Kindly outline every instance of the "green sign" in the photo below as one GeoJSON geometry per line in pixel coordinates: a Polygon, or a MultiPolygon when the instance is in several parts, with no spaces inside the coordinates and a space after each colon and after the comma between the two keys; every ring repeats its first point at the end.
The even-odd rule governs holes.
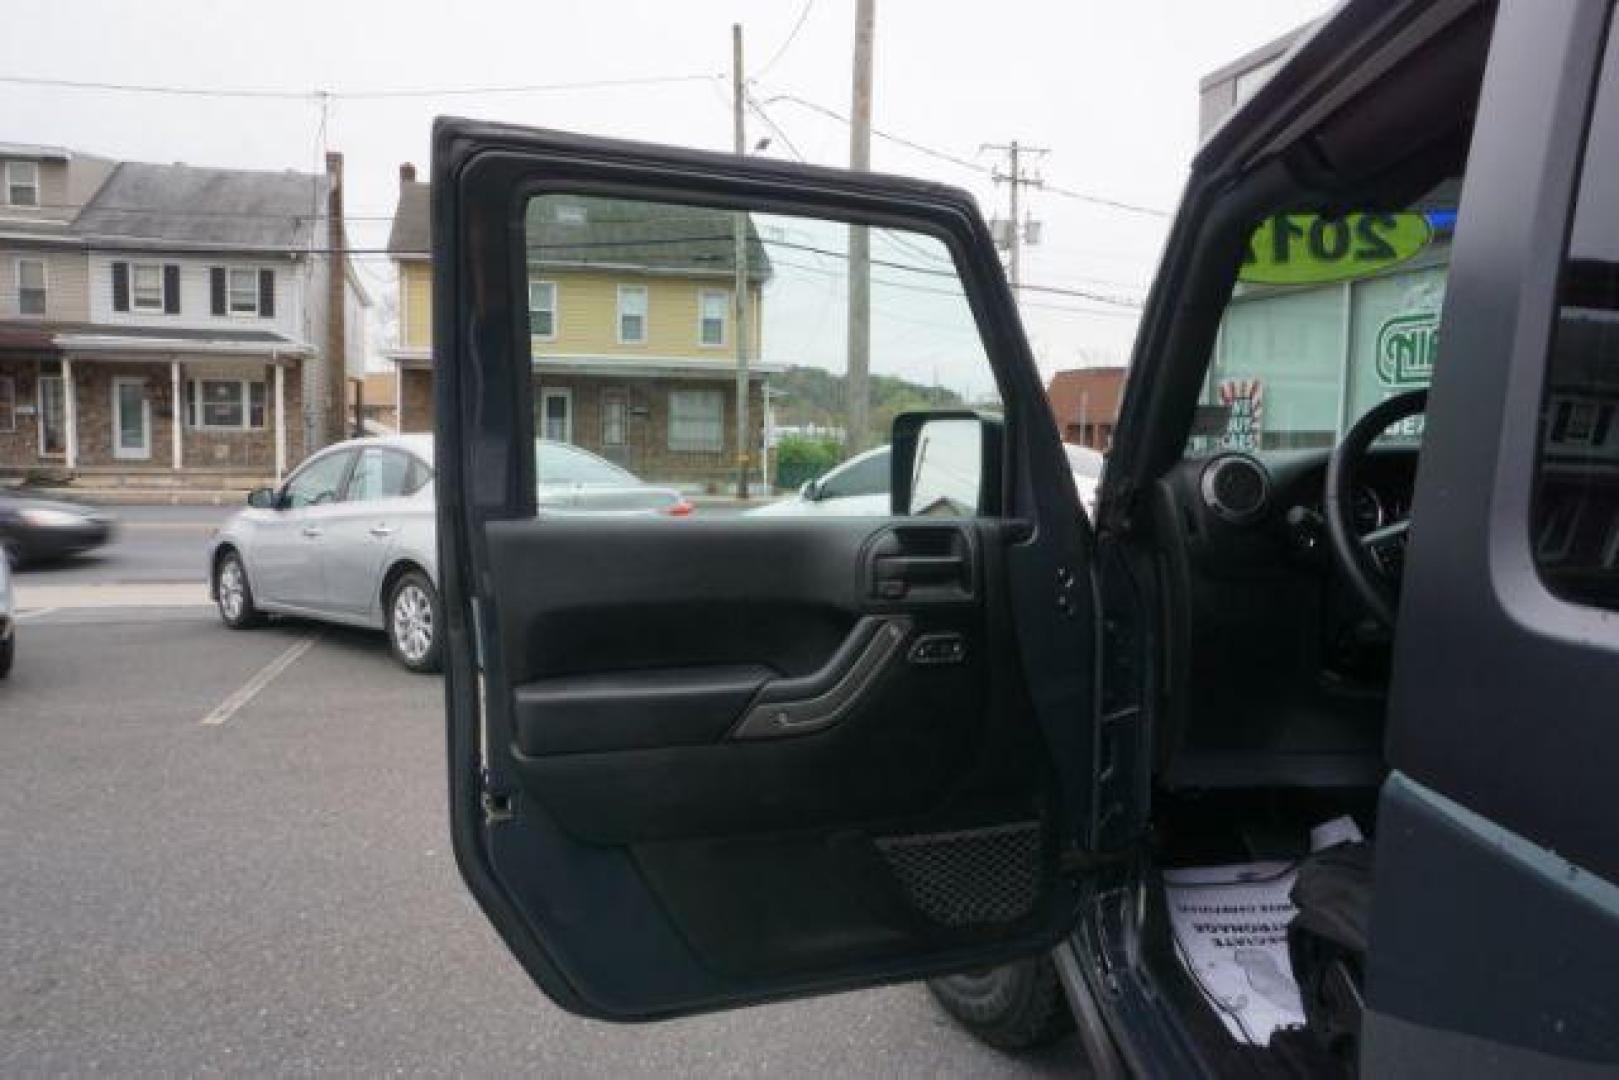
{"type": "Polygon", "coordinates": [[[1375,366],[1379,382],[1386,387],[1405,388],[1424,386],[1430,382],[1439,347],[1439,312],[1430,312],[1393,317],[1381,325],[1376,336],[1375,366]]]}
{"type": "Polygon", "coordinates": [[[1295,285],[1337,282],[1371,275],[1409,260],[1425,248],[1433,235],[1427,219],[1422,214],[1352,213],[1334,219],[1310,214],[1273,215],[1254,230],[1239,275],[1239,281],[1257,284],[1295,285]]]}

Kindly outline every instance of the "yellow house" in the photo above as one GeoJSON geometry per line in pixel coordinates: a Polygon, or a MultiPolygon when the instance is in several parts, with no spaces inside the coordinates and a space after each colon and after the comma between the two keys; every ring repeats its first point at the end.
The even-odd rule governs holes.
{"type": "MultiPolygon", "coordinates": [[[[531,202],[528,218],[529,267],[528,298],[536,436],[587,448],[647,480],[715,491],[735,482],[736,329],[734,307],[735,214],[592,197],[547,195],[531,202]]],[[[399,367],[397,413],[402,431],[427,430],[431,425],[431,265],[427,254],[429,191],[405,165],[389,249],[399,270],[401,342],[389,355],[399,367]]],[[[760,462],[766,378],[781,367],[761,362],[762,288],[772,270],[750,220],[744,218],[748,239],[749,439],[755,468],[760,462]]]]}

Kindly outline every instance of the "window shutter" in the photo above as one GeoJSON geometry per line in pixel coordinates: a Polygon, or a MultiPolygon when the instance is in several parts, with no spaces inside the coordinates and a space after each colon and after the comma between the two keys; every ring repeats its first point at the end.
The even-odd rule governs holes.
{"type": "Polygon", "coordinates": [[[264,317],[273,317],[275,313],[274,303],[275,295],[275,272],[270,269],[260,269],[259,274],[259,316],[264,317]]]}
{"type": "Polygon", "coordinates": [[[180,281],[180,267],[175,264],[164,264],[163,272],[164,313],[169,314],[177,314],[181,312],[180,281]]]}
{"type": "Polygon", "coordinates": [[[112,300],[113,310],[119,312],[127,312],[130,308],[129,285],[129,263],[120,261],[112,263],[112,300]]]}
{"type": "Polygon", "coordinates": [[[196,402],[196,381],[188,378],[184,383],[184,407],[185,427],[194,429],[197,425],[196,402]]]}
{"type": "Polygon", "coordinates": [[[222,316],[226,314],[226,270],[222,267],[210,267],[210,303],[211,315],[222,316]]]}

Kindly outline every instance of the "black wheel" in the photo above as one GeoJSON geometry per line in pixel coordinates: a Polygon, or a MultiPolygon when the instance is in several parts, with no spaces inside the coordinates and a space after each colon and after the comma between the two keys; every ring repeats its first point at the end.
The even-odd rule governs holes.
{"type": "Polygon", "coordinates": [[[439,631],[442,624],[439,598],[436,590],[425,574],[417,570],[410,570],[401,575],[394,584],[388,596],[386,620],[390,646],[396,659],[410,671],[425,673],[438,671],[441,665],[442,647],[439,631]]]}
{"type": "Polygon", "coordinates": [[[13,665],[15,654],[15,633],[14,635],[0,643],[0,678],[4,678],[9,675],[13,665]]]}
{"type": "Polygon", "coordinates": [[[1039,956],[981,972],[936,978],[928,982],[929,989],[943,1008],[966,1029],[982,1041],[1000,1049],[1012,1051],[1028,1049],[1052,1043],[1074,1029],[1073,1018],[1054,965],[1048,956],[1039,956]]]}
{"type": "Polygon", "coordinates": [[[233,629],[244,629],[259,625],[264,621],[264,615],[256,607],[245,567],[237,553],[231,550],[221,557],[216,574],[216,602],[222,621],[233,629]]]}

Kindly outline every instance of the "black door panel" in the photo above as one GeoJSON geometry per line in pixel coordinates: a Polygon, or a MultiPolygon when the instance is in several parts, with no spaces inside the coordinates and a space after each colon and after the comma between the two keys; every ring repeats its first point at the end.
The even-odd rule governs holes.
{"type": "MultiPolygon", "coordinates": [[[[1051,749],[1092,745],[1094,617],[1088,530],[990,239],[968,195],[929,184],[447,121],[434,144],[435,358],[440,558],[447,625],[452,815],[457,856],[468,884],[517,956],[551,997],[573,1010],[616,1019],[652,1017],[989,965],[1049,947],[1068,929],[1075,903],[1057,863],[1088,812],[1083,755],[1065,761],[1051,749]],[[904,229],[943,254],[911,271],[921,287],[877,293],[905,298],[910,324],[958,299],[960,321],[1006,415],[980,433],[980,457],[940,436],[928,444],[938,489],[927,511],[979,517],[535,517],[534,387],[545,358],[529,338],[525,278],[549,256],[561,271],[598,248],[571,245],[573,223],[528,216],[538,191],[599,199],[582,211],[611,250],[671,202],[687,209],[632,241],[644,261],[725,259],[733,248],[711,236],[758,209],[837,223],[833,233],[736,227],[736,243],[778,244],[776,271],[825,268],[857,219],[887,254],[886,233],[904,229]],[[979,500],[956,482],[978,469],[979,500]]],[[[620,312],[618,334],[637,339],[648,316],[644,288],[639,307],[620,312]]],[[[635,445],[681,454],[673,429],[660,428],[635,445]]],[[[686,389],[685,408],[713,390],[686,389]]]]}
{"type": "MultiPolygon", "coordinates": [[[[987,701],[991,667],[1000,668],[995,683],[1016,685],[1014,651],[985,637],[983,611],[1000,598],[977,594],[940,603],[931,569],[913,599],[887,600],[873,594],[897,528],[885,520],[787,521],[735,520],[648,522],[630,529],[615,521],[494,522],[488,529],[491,570],[500,586],[503,663],[534,678],[514,686],[515,777],[569,833],[589,842],[614,844],[848,824],[926,814],[975,784],[970,765],[998,729],[1023,729],[1025,760],[1037,755],[1026,701],[987,701]],[[942,639],[959,643],[959,657],[947,663],[911,655],[914,644],[942,639]]],[[[927,526],[928,550],[958,550],[965,563],[950,578],[976,581],[979,541],[966,539],[971,525],[927,526]]],[[[1030,800],[1020,795],[1003,816],[1028,817],[1030,800]]]]}

